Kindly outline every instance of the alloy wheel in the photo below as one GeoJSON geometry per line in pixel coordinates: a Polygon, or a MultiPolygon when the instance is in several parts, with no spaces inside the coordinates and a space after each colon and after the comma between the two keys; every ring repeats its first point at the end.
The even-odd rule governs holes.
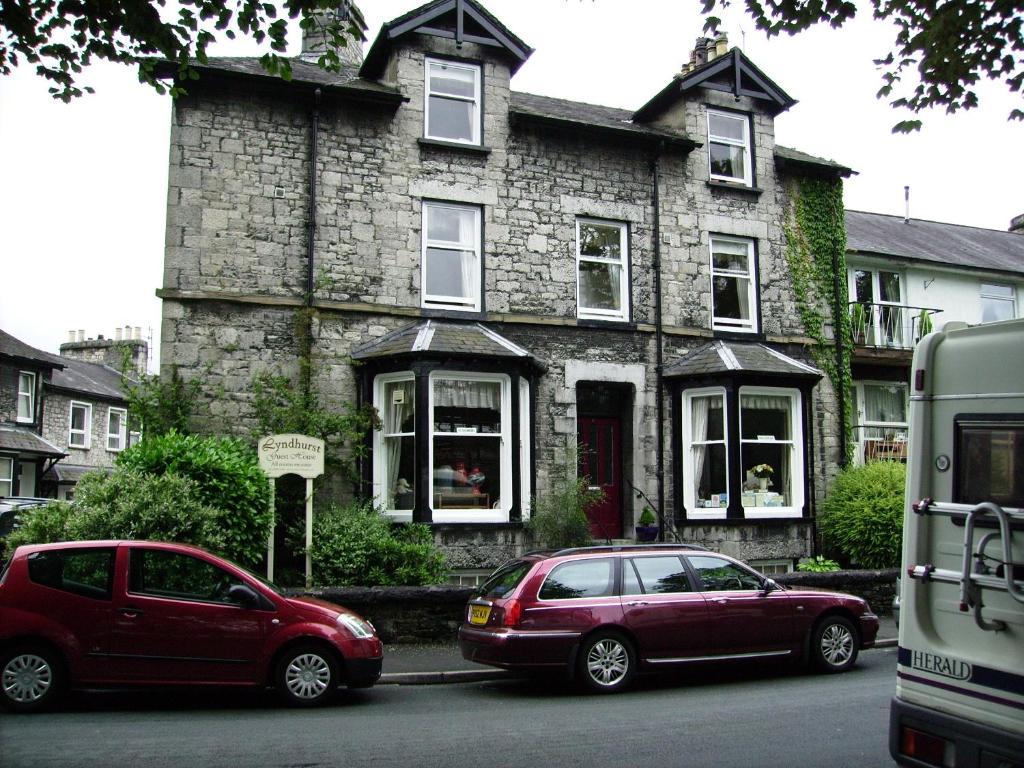
{"type": "Polygon", "coordinates": [[[834,666],[842,666],[850,660],[854,646],[854,639],[852,633],[845,625],[838,623],[833,623],[826,627],[822,635],[820,643],[821,654],[828,663],[834,666]]]}
{"type": "Polygon", "coordinates": [[[599,641],[592,646],[587,654],[586,663],[587,672],[592,680],[599,685],[607,687],[614,686],[619,683],[627,676],[629,669],[629,655],[623,644],[614,638],[606,638],[599,641]]]}

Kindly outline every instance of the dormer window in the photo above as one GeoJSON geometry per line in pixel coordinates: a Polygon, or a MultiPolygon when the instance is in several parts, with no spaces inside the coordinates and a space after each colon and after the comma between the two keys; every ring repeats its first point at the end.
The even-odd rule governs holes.
{"type": "Polygon", "coordinates": [[[737,183],[750,187],[753,182],[752,171],[749,118],[744,114],[708,110],[708,136],[710,171],[710,180],[737,183]]]}
{"type": "Polygon", "coordinates": [[[425,91],[426,95],[425,114],[425,138],[435,140],[477,145],[481,144],[481,123],[480,104],[481,76],[480,67],[472,64],[432,59],[426,59],[425,91]]]}

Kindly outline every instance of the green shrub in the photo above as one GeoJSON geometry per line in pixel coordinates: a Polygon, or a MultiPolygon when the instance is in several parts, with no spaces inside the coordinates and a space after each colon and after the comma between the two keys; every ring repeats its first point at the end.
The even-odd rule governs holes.
{"type": "Polygon", "coordinates": [[[223,550],[230,558],[250,567],[258,565],[266,550],[271,521],[269,508],[270,484],[259,466],[255,450],[245,442],[234,439],[181,434],[173,430],[165,434],[147,438],[122,453],[117,459],[118,471],[132,471],[158,476],[171,473],[194,481],[196,496],[201,503],[210,508],[211,524],[219,528],[223,541],[223,550]]]}
{"type": "Polygon", "coordinates": [[[546,496],[535,499],[528,529],[533,539],[540,544],[555,549],[589,545],[592,541],[589,522],[586,513],[591,506],[603,500],[605,494],[600,490],[591,490],[587,478],[571,479],[567,478],[558,482],[546,496]]]}
{"type": "Polygon", "coordinates": [[[20,528],[10,536],[10,547],[22,544],[72,540],[127,539],[173,541],[195,544],[235,560],[238,556],[226,544],[226,538],[217,521],[217,511],[201,502],[195,482],[182,476],[170,474],[157,476],[129,470],[120,470],[108,476],[103,473],[87,473],[77,485],[74,503],[58,502],[22,513],[20,528]]]}
{"type": "Polygon", "coordinates": [[[841,570],[841,566],[835,561],[820,555],[801,562],[797,566],[797,571],[801,572],[824,573],[836,572],[841,570]]]}
{"type": "Polygon", "coordinates": [[[823,546],[828,551],[837,551],[849,558],[852,563],[865,568],[885,568],[898,566],[901,554],[904,501],[905,466],[898,462],[879,461],[845,470],[838,475],[822,505],[819,523],[823,546]]]}
{"type": "MultiPolygon", "coordinates": [[[[394,524],[370,504],[353,503],[345,506],[332,506],[314,516],[311,556],[314,584],[322,586],[412,586],[441,583],[448,571],[445,556],[435,547],[430,527],[420,524],[394,524]]],[[[303,535],[293,532],[295,541],[304,541],[303,535]]]]}

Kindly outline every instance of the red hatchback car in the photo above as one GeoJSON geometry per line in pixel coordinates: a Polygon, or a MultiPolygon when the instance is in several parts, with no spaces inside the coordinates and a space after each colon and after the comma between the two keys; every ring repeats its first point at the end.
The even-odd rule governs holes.
{"type": "Polygon", "coordinates": [[[458,636],[463,657],[469,660],[512,670],[563,669],[596,691],[611,692],[627,687],[637,674],[690,663],[765,657],[807,658],[822,672],[841,672],[855,664],[859,649],[873,646],[880,622],[866,601],[854,596],[830,592],[786,589],[733,558],[684,545],[597,546],[530,554],[501,566],[471,599],[458,636]]]}
{"type": "Polygon", "coordinates": [[[326,702],[339,685],[367,687],[381,676],[383,646],[371,624],[343,607],[309,597],[289,598],[237,565],[192,546],[140,541],[91,541],[18,547],[0,575],[0,703],[17,712],[44,709],[67,687],[138,685],[219,685],[275,687],[288,705],[311,706],[326,702]]]}

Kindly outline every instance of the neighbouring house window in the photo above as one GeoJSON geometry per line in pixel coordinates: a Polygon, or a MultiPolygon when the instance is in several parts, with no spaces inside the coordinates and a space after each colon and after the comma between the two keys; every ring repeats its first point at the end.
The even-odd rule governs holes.
{"type": "Polygon", "coordinates": [[[909,316],[903,304],[902,278],[900,273],[885,270],[853,269],[850,275],[850,289],[854,302],[851,309],[851,328],[855,343],[871,346],[903,347],[912,340],[912,335],[906,326],[909,316]]]}
{"type": "Polygon", "coordinates": [[[803,505],[803,439],[800,415],[800,393],[796,390],[768,388],[740,387],[740,417],[741,465],[744,473],[742,505],[747,516],[800,516],[803,505]],[[765,465],[772,468],[766,479],[759,477],[765,465]]]}
{"type": "Polygon", "coordinates": [[[718,236],[712,236],[710,240],[712,295],[712,327],[718,330],[755,331],[757,327],[756,283],[754,277],[755,262],[753,240],[718,236]]]}
{"type": "Polygon", "coordinates": [[[908,390],[906,384],[882,382],[857,382],[857,395],[858,435],[864,461],[881,460],[906,460],[908,422],[907,417],[908,390]]]}
{"type": "Polygon", "coordinates": [[[133,446],[137,444],[141,441],[141,432],[136,431],[132,431],[128,433],[128,443],[129,447],[133,446]]]}
{"type": "Polygon", "coordinates": [[[981,283],[981,303],[982,307],[981,322],[990,322],[1011,319],[1016,316],[1015,290],[1013,286],[1007,285],[981,283]]]}
{"type": "Polygon", "coordinates": [[[91,444],[92,405],[86,403],[72,402],[70,409],[70,421],[68,442],[69,446],[79,448],[89,448],[91,444]]]}
{"type": "Polygon", "coordinates": [[[429,450],[431,473],[430,501],[434,522],[505,521],[511,502],[510,379],[505,375],[465,374],[434,372],[430,379],[430,416],[431,432],[429,450]]]}
{"type": "Polygon", "coordinates": [[[426,58],[425,138],[472,144],[481,144],[480,83],[480,67],[475,65],[426,58]]]}
{"type": "Polygon", "coordinates": [[[0,496],[9,496],[13,495],[13,466],[14,462],[13,458],[5,457],[0,457],[0,496]]]}
{"type": "Polygon", "coordinates": [[[752,186],[752,168],[749,118],[745,115],[708,110],[708,137],[711,180],[737,182],[748,186],[752,186]]]}
{"type": "Polygon", "coordinates": [[[118,408],[109,408],[108,413],[107,436],[107,451],[121,451],[126,447],[127,431],[127,410],[118,408]]]}
{"type": "Polygon", "coordinates": [[[422,270],[422,306],[427,307],[479,311],[481,307],[481,256],[480,209],[476,207],[434,202],[423,202],[422,270]]]}
{"type": "Polygon", "coordinates": [[[17,422],[33,422],[35,418],[35,401],[36,379],[35,372],[19,372],[18,381],[17,406],[17,422]]]}
{"type": "Polygon", "coordinates": [[[724,517],[728,503],[728,487],[729,481],[725,397],[724,390],[695,390],[684,395],[684,418],[683,431],[685,443],[683,453],[685,486],[684,491],[684,504],[691,517],[724,517]]]}
{"type": "Polygon", "coordinates": [[[582,318],[627,320],[629,315],[628,262],[628,229],[625,223],[607,222],[589,219],[577,219],[577,267],[578,283],[577,302],[578,316],[582,318]]]}
{"type": "Polygon", "coordinates": [[[416,475],[415,460],[415,382],[411,372],[377,377],[375,388],[375,405],[382,421],[381,429],[376,433],[375,458],[375,486],[377,490],[378,504],[390,512],[404,512],[403,517],[410,519],[415,503],[416,475]]]}

